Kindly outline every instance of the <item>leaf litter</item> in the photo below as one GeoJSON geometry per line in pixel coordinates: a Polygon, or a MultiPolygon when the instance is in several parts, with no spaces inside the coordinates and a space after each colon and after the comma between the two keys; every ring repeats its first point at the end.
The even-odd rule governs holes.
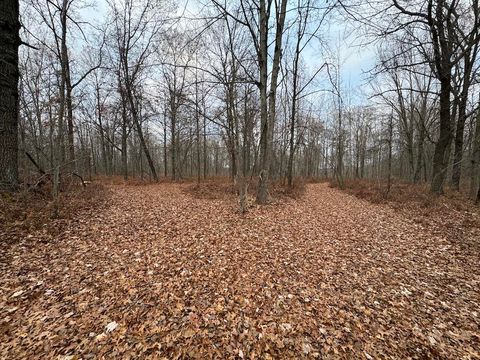
{"type": "Polygon", "coordinates": [[[190,196],[184,185],[161,184],[142,186],[111,186],[109,205],[101,209],[89,209],[70,222],[64,231],[48,241],[42,241],[41,234],[26,236],[3,250],[1,259],[0,318],[0,357],[6,359],[35,358],[170,358],[239,358],[243,359],[266,358],[345,358],[479,359],[480,338],[480,258],[476,246],[468,251],[457,242],[453,242],[436,229],[418,224],[414,219],[381,204],[372,204],[321,184],[309,184],[302,199],[286,199],[264,207],[253,206],[245,216],[237,212],[233,194],[223,198],[199,198],[190,196]]]}

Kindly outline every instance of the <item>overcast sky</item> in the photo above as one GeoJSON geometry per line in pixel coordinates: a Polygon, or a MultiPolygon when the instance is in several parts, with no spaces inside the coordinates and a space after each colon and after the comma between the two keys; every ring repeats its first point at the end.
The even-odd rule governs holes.
{"type": "MultiPolygon", "coordinates": [[[[351,96],[354,103],[363,103],[369,91],[368,78],[368,71],[375,65],[375,47],[372,45],[361,44],[363,40],[358,37],[353,27],[344,22],[337,21],[335,22],[330,22],[327,30],[323,30],[322,37],[326,39],[328,44],[331,49],[339,49],[342,61],[341,68],[343,87],[352,92],[351,96]]],[[[107,4],[106,0],[95,0],[94,6],[83,10],[81,15],[87,20],[91,22],[101,22],[107,15],[107,4]]],[[[189,18],[194,17],[201,16],[200,9],[201,4],[208,0],[181,0],[177,2],[179,11],[189,18]]],[[[315,68],[325,60],[317,49],[318,45],[312,42],[312,46],[305,50],[304,55],[304,59],[310,67],[315,68]]]]}

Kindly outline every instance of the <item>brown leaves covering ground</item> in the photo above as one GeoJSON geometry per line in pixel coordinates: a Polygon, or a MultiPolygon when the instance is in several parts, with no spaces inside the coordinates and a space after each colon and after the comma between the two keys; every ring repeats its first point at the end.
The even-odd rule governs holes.
{"type": "MultiPolygon", "coordinates": [[[[470,252],[480,252],[480,210],[480,206],[472,201],[465,195],[465,191],[459,192],[447,188],[444,196],[437,196],[429,192],[428,184],[415,184],[396,181],[392,185],[390,192],[386,194],[386,183],[359,179],[346,181],[346,192],[376,204],[384,204],[421,225],[428,227],[438,235],[446,237],[453,242],[458,242],[460,246],[476,248],[474,249],[465,249],[470,252]]],[[[336,186],[332,182],[330,186],[336,186]]]]}
{"type": "Polygon", "coordinates": [[[97,208],[103,205],[107,199],[108,192],[101,183],[89,184],[88,188],[84,188],[80,184],[62,183],[57,202],[58,206],[57,216],[53,218],[55,204],[52,200],[52,193],[51,184],[49,183],[30,191],[22,190],[15,194],[0,192],[0,237],[1,241],[0,254],[11,244],[36,232],[42,241],[48,241],[62,232],[69,223],[73,219],[83,212],[97,208]]]}
{"type": "Polygon", "coordinates": [[[40,233],[34,233],[8,248],[1,265],[0,314],[0,357],[8,359],[31,358],[326,358],[439,358],[460,359],[479,358],[480,271],[478,247],[466,249],[428,224],[423,225],[385,205],[369,203],[322,184],[308,184],[305,196],[300,200],[286,199],[273,205],[252,208],[244,217],[237,213],[234,198],[210,199],[193,197],[185,188],[190,185],[163,184],[146,186],[111,186],[110,206],[102,211],[92,210],[83,213],[60,234],[46,243],[40,233]]]}
{"type": "MultiPolygon", "coordinates": [[[[233,194],[238,194],[238,188],[229,178],[221,177],[213,177],[204,180],[199,183],[194,183],[184,188],[185,191],[195,198],[217,200],[231,198],[233,194]]],[[[271,196],[271,202],[276,203],[283,200],[287,197],[294,199],[300,199],[305,193],[305,180],[299,177],[294,179],[292,187],[288,187],[285,182],[280,181],[271,183],[270,186],[269,192],[271,196]]],[[[257,190],[258,178],[247,178],[247,185],[248,198],[250,207],[254,204],[255,195],[257,190]]]]}

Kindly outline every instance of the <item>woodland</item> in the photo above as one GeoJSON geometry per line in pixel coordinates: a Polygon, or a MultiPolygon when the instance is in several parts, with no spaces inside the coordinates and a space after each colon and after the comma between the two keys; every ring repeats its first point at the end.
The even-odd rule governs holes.
{"type": "Polygon", "coordinates": [[[0,0],[0,359],[312,359],[480,359],[480,3],[475,0],[0,0]]]}

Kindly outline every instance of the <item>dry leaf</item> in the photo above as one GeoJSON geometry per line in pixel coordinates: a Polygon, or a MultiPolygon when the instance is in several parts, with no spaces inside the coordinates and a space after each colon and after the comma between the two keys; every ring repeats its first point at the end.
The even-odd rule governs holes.
{"type": "Polygon", "coordinates": [[[113,331],[118,327],[118,323],[114,321],[106,325],[106,333],[112,332],[113,331]]]}

